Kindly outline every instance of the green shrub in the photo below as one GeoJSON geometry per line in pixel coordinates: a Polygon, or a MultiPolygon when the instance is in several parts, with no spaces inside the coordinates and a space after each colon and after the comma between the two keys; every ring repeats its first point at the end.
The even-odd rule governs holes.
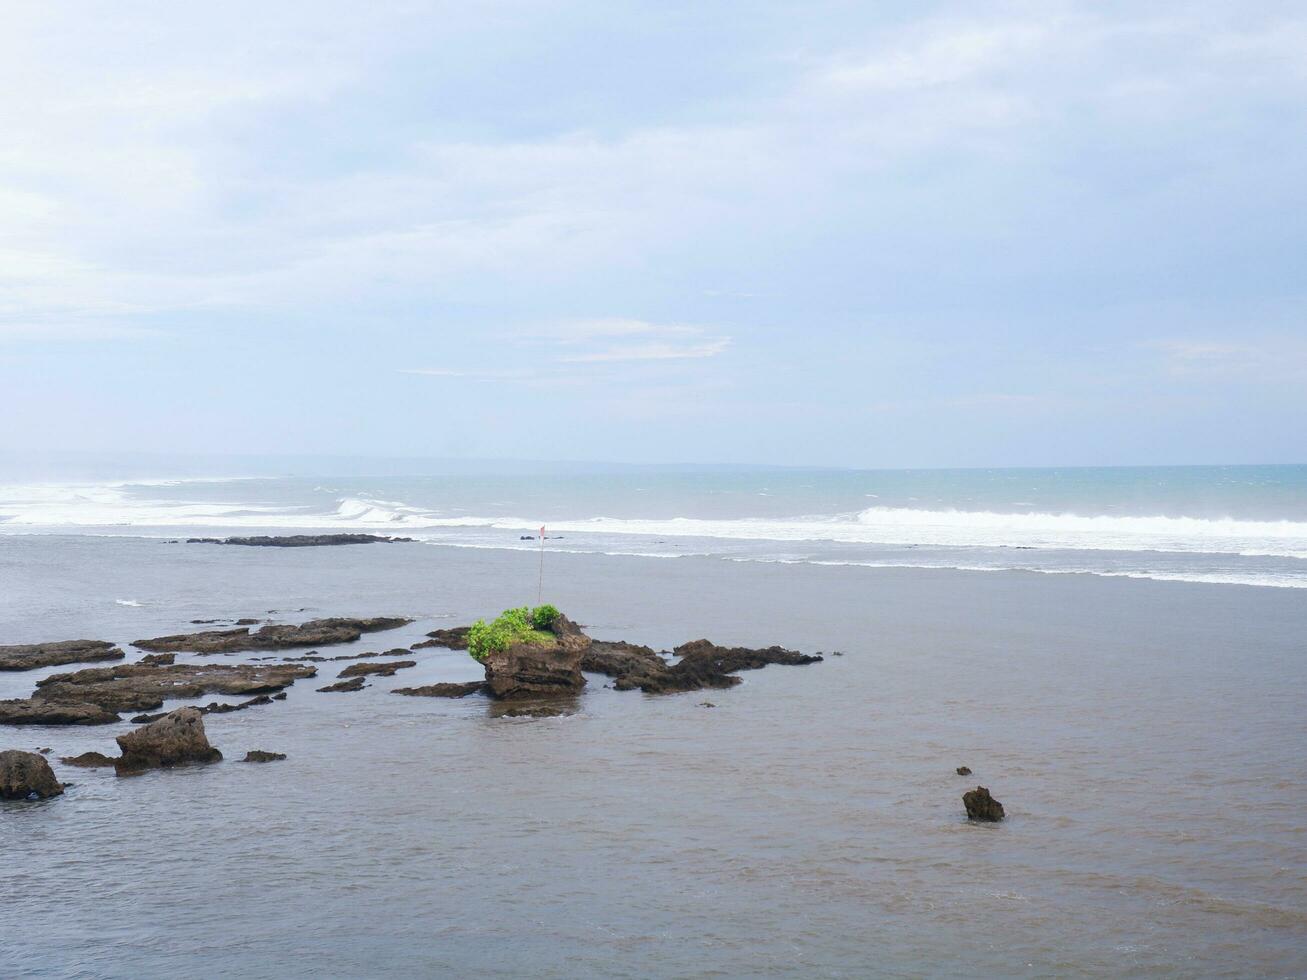
{"type": "Polygon", "coordinates": [[[535,607],[531,612],[531,623],[537,630],[547,630],[551,628],[560,614],[558,609],[550,603],[535,607]]]}
{"type": "Polygon", "coordinates": [[[525,607],[506,610],[490,624],[480,619],[471,626],[468,636],[468,647],[470,655],[479,662],[484,662],[489,653],[504,650],[515,643],[529,643],[541,646],[551,646],[557,642],[556,637],[540,626],[543,621],[552,624],[559,611],[551,606],[542,606],[533,611],[525,607]]]}

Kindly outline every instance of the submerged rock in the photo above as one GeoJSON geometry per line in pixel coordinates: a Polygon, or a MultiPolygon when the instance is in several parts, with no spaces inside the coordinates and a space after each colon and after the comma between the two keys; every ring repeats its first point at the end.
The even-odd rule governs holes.
{"type": "Polygon", "coordinates": [[[356,533],[340,533],[336,534],[271,536],[229,537],[224,539],[214,538],[189,538],[186,543],[206,543],[242,546],[277,547],[312,547],[375,543],[413,542],[413,538],[393,537],[356,533]]]}
{"type": "Polygon", "coordinates": [[[250,750],[241,761],[248,762],[262,763],[285,760],[288,756],[283,753],[278,753],[259,750],[250,750]]]}
{"type": "Polygon", "coordinates": [[[434,647],[439,647],[454,650],[467,650],[470,626],[461,626],[431,631],[427,635],[430,639],[412,645],[410,649],[418,649],[434,647]]]}
{"type": "Polygon", "coordinates": [[[1005,815],[1003,805],[991,797],[989,789],[979,786],[973,790],[967,792],[962,796],[968,819],[979,821],[995,822],[1003,820],[1005,815]]]}
{"type": "Polygon", "coordinates": [[[65,787],[58,782],[47,760],[40,754],[16,750],[0,751],[0,799],[19,800],[34,798],[49,798],[63,793],[65,787]]]}
{"type": "Polygon", "coordinates": [[[365,678],[361,676],[357,676],[352,678],[334,683],[316,690],[321,693],[344,692],[355,692],[363,689],[365,678]]]}
{"type": "Polygon", "coordinates": [[[483,692],[486,686],[483,680],[463,683],[439,683],[422,687],[396,689],[390,693],[409,696],[425,697],[462,698],[474,694],[483,692]]]}
{"type": "Polygon", "coordinates": [[[210,745],[205,731],[201,711],[192,707],[183,707],[167,714],[163,718],[116,738],[123,757],[115,762],[119,773],[161,767],[168,767],[190,763],[206,763],[222,760],[221,752],[210,745]]]}
{"type": "Polygon", "coordinates": [[[418,662],[409,660],[368,663],[357,663],[344,668],[337,676],[341,678],[359,677],[371,675],[382,676],[393,676],[398,670],[415,667],[418,662]]]}
{"type": "Polygon", "coordinates": [[[590,638],[560,613],[549,628],[556,639],[556,644],[547,646],[525,643],[516,643],[501,651],[489,651],[483,662],[486,678],[486,690],[493,697],[505,700],[516,700],[577,694],[586,684],[580,665],[591,643],[590,638]]]}
{"type": "Polygon", "coordinates": [[[62,665],[74,663],[119,660],[125,658],[125,653],[111,642],[94,640],[72,640],[59,642],[19,645],[0,646],[0,671],[23,671],[41,667],[62,665]]]}
{"type": "Polygon", "coordinates": [[[378,617],[368,619],[332,618],[309,621],[301,625],[267,625],[253,632],[247,627],[166,636],[134,641],[132,645],[144,650],[155,652],[193,652],[208,654],[329,645],[356,641],[365,633],[394,629],[409,623],[410,619],[391,617],[378,617]]]}
{"type": "MultiPolygon", "coordinates": [[[[251,707],[269,704],[273,702],[274,698],[264,694],[237,704],[213,702],[197,708],[202,714],[217,714],[228,713],[247,709],[251,707]]],[[[158,720],[166,716],[167,711],[154,714],[144,714],[136,716],[129,720],[136,725],[158,720]]]]}
{"type": "Polygon", "coordinates": [[[116,764],[116,760],[98,752],[90,751],[74,757],[64,757],[60,759],[61,764],[71,766],[85,768],[113,768],[116,764]]]}

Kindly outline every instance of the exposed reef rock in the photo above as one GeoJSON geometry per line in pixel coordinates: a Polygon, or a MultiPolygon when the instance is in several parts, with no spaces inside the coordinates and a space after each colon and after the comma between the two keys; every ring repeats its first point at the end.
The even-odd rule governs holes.
{"type": "Polygon", "coordinates": [[[311,547],[377,543],[413,542],[412,538],[353,533],[339,533],[337,534],[273,536],[228,537],[224,539],[214,538],[189,538],[186,543],[203,543],[244,546],[273,547],[311,547]]]}
{"type": "Polygon", "coordinates": [[[98,752],[90,751],[74,757],[64,757],[60,759],[61,764],[69,766],[85,768],[115,768],[116,760],[98,752]]]}
{"type": "Polygon", "coordinates": [[[270,752],[261,750],[250,750],[241,761],[245,762],[262,763],[285,760],[288,756],[283,753],[270,752]]]}
{"type": "Polygon", "coordinates": [[[267,625],[252,633],[247,627],[159,637],[134,641],[133,646],[152,652],[193,652],[208,654],[329,645],[356,641],[365,633],[394,629],[408,624],[412,620],[396,617],[381,617],[368,619],[334,618],[315,620],[299,625],[267,625]]]}
{"type": "MultiPolygon", "coordinates": [[[[243,696],[265,695],[280,691],[299,679],[315,676],[317,668],[305,665],[191,664],[152,664],[144,663],[85,669],[71,673],[55,674],[38,682],[36,691],[29,699],[0,702],[0,724],[90,725],[111,723],[120,720],[118,711],[147,711],[161,707],[165,700],[197,698],[209,693],[243,696]]],[[[235,710],[264,702],[257,699],[238,706],[209,705],[210,710],[235,710]]]]}
{"type": "Polygon", "coordinates": [[[409,696],[426,697],[462,698],[474,694],[484,692],[486,685],[482,680],[464,683],[439,683],[422,687],[396,689],[390,693],[409,696]]]}
{"type": "Polygon", "coordinates": [[[470,630],[470,626],[461,626],[430,631],[427,635],[430,639],[414,644],[410,649],[418,649],[434,647],[439,647],[454,650],[466,650],[468,646],[468,634],[470,630]]]}
{"type": "Polygon", "coordinates": [[[553,645],[545,646],[528,643],[516,643],[501,651],[489,651],[484,660],[487,692],[496,698],[506,700],[534,699],[578,693],[586,683],[580,667],[581,661],[591,644],[590,638],[560,613],[549,628],[558,641],[553,645]]]}
{"type": "Polygon", "coordinates": [[[62,794],[65,788],[57,781],[47,760],[40,754],[16,750],[0,751],[0,799],[21,800],[32,798],[44,799],[62,794]]]}
{"type": "Polygon", "coordinates": [[[350,679],[337,682],[317,689],[318,692],[323,693],[356,692],[363,689],[365,677],[357,676],[350,679]]]}
{"type": "Polygon", "coordinates": [[[977,821],[994,822],[1003,820],[1005,815],[1003,805],[998,801],[992,798],[988,789],[979,785],[976,789],[969,791],[962,796],[968,819],[977,821]]]}
{"type": "Polygon", "coordinates": [[[0,671],[23,671],[41,667],[62,665],[75,663],[120,660],[125,657],[124,652],[111,642],[92,640],[73,640],[57,642],[21,645],[0,646],[0,671]]]}
{"type": "MultiPolygon", "coordinates": [[[[262,694],[249,700],[236,704],[215,702],[196,708],[203,714],[221,714],[244,710],[251,707],[269,704],[273,703],[273,698],[266,694],[262,694]]],[[[130,721],[135,724],[142,724],[152,722],[166,716],[167,712],[160,712],[153,714],[144,714],[133,717],[130,721]]]]}
{"type": "MultiPolygon", "coordinates": [[[[377,651],[328,657],[322,656],[313,651],[306,655],[298,656],[285,656],[281,658],[284,662],[313,662],[317,663],[374,658],[385,656],[391,656],[402,657],[407,655],[410,651],[404,648],[396,648],[385,651],[377,651]]],[[[253,658],[257,659],[277,659],[275,658],[253,658]]]]}
{"type": "Polygon", "coordinates": [[[118,737],[117,742],[122,752],[122,758],[115,761],[118,772],[133,772],[151,768],[168,767],[190,763],[206,763],[222,760],[221,752],[210,745],[205,730],[201,712],[196,708],[184,707],[171,712],[161,719],[118,737]]]}
{"type": "Polygon", "coordinates": [[[966,766],[960,766],[955,769],[957,775],[964,776],[968,776],[972,774],[972,770],[966,766]]]}
{"type": "Polygon", "coordinates": [[[146,655],[135,663],[140,666],[167,666],[175,664],[176,654],[172,653],[166,654],[156,654],[146,655]]]}
{"type": "Polygon", "coordinates": [[[593,640],[581,663],[581,670],[591,672],[600,673],[613,677],[643,674],[665,670],[669,664],[650,647],[632,644],[622,641],[607,641],[593,640]]]}
{"type": "Polygon", "coordinates": [[[340,678],[359,677],[371,675],[380,676],[393,676],[398,670],[415,667],[418,662],[410,660],[400,660],[369,663],[356,663],[345,668],[336,676],[340,678]]]}
{"type": "MultiPolygon", "coordinates": [[[[631,653],[641,649],[629,647],[621,653],[635,666],[631,672],[616,675],[615,688],[619,690],[639,689],[647,693],[663,694],[727,687],[740,683],[740,678],[733,675],[736,671],[758,669],[772,664],[804,665],[823,661],[821,656],[803,654],[776,646],[760,649],[720,647],[703,638],[677,647],[671,653],[680,660],[670,665],[658,658],[656,662],[643,653],[631,653]]],[[[616,666],[622,661],[609,659],[608,666],[616,666]]]]}

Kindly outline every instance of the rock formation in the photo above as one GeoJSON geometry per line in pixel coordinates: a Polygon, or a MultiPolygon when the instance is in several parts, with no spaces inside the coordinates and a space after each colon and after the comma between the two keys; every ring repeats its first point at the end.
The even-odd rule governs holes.
{"type": "Polygon", "coordinates": [[[672,655],[681,658],[672,665],[655,655],[650,658],[648,648],[629,647],[608,658],[607,665],[611,667],[630,666],[630,671],[616,674],[615,688],[619,690],[639,689],[647,693],[661,694],[729,687],[739,683],[741,679],[733,675],[736,671],[758,669],[773,664],[804,665],[823,661],[821,656],[806,655],[777,646],[761,649],[719,647],[703,638],[674,648],[672,655]]]}
{"type": "Polygon", "coordinates": [[[964,776],[968,776],[972,774],[972,770],[966,766],[960,766],[955,769],[957,775],[964,776]]]}
{"type": "Polygon", "coordinates": [[[486,686],[483,680],[463,683],[439,683],[421,687],[396,689],[390,693],[409,696],[422,697],[462,698],[473,694],[483,692],[486,686]]]}
{"type": "Polygon", "coordinates": [[[358,676],[352,678],[334,683],[317,689],[318,692],[323,693],[356,692],[364,688],[364,677],[358,676]]]}
{"type": "Polygon", "coordinates": [[[115,768],[115,760],[99,752],[90,751],[74,757],[64,757],[59,760],[64,765],[85,768],[115,768]]]}
{"type": "Polygon", "coordinates": [[[438,647],[454,650],[466,650],[468,646],[468,634],[471,627],[465,626],[433,630],[426,635],[431,639],[414,644],[411,649],[438,647]]]}
{"type": "Polygon", "coordinates": [[[268,752],[261,750],[250,750],[241,761],[248,762],[262,763],[285,760],[288,756],[283,753],[268,752]]]}
{"type": "Polygon", "coordinates": [[[525,642],[513,644],[501,651],[488,651],[483,662],[486,678],[485,689],[493,697],[506,700],[518,700],[576,694],[585,686],[585,679],[579,666],[592,641],[578,627],[560,613],[549,628],[558,642],[545,646],[525,642]]]}
{"type": "Polygon", "coordinates": [[[998,801],[993,799],[988,788],[979,786],[973,790],[967,792],[962,796],[967,815],[970,820],[993,822],[1001,821],[1005,817],[1003,805],[998,801]]]}
{"type": "Polygon", "coordinates": [[[411,620],[392,616],[366,619],[334,618],[315,620],[299,625],[267,625],[252,633],[248,627],[173,635],[133,641],[133,646],[152,652],[194,652],[206,654],[268,650],[329,645],[356,641],[365,633],[389,630],[408,624],[411,620]]]}
{"type": "Polygon", "coordinates": [[[62,794],[65,788],[57,781],[47,760],[40,754],[15,750],[0,752],[0,799],[21,800],[32,798],[48,798],[62,794]]]}
{"type": "Polygon", "coordinates": [[[380,676],[393,676],[398,670],[415,667],[418,662],[410,660],[401,660],[399,661],[383,661],[368,663],[357,663],[344,668],[337,676],[341,678],[358,677],[371,675],[380,676]]]}
{"type": "Polygon", "coordinates": [[[124,659],[125,653],[111,642],[92,640],[74,640],[58,642],[20,645],[0,646],[0,671],[21,671],[42,667],[84,662],[106,661],[124,659]]]}
{"type": "Polygon", "coordinates": [[[311,547],[377,543],[413,542],[413,538],[384,536],[356,533],[340,533],[336,534],[271,536],[228,537],[224,539],[214,538],[189,538],[186,543],[206,543],[228,545],[268,547],[311,547]]]}
{"type": "Polygon", "coordinates": [[[116,738],[123,757],[115,762],[119,772],[129,772],[158,767],[169,767],[189,763],[204,763],[222,760],[222,753],[210,745],[205,731],[201,711],[192,707],[184,707],[171,712],[161,719],[116,738]]]}

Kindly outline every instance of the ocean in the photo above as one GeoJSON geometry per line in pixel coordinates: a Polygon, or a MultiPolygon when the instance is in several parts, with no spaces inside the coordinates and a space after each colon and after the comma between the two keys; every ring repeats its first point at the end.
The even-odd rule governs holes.
{"type": "MultiPolygon", "coordinates": [[[[535,601],[542,571],[538,528],[546,527],[542,593],[597,637],[668,647],[693,639],[824,653],[823,663],[749,671],[736,689],[658,696],[615,691],[598,674],[559,717],[510,717],[490,701],[392,697],[391,689],[480,676],[468,654],[434,647],[412,652],[418,665],[349,695],[317,693],[337,665],[291,687],[286,702],[204,719],[226,762],[129,778],[61,766],[60,756],[112,749],[128,725],[0,728],[0,748],[46,749],[68,792],[45,802],[0,803],[0,974],[18,977],[542,976],[546,977],[1307,976],[1307,812],[1302,791],[1307,740],[1307,466],[897,472],[553,467],[339,476],[284,460],[264,468],[4,475],[0,489],[0,644],[90,637],[120,642],[192,629],[192,619],[407,615],[414,624],[324,654],[406,648],[434,630],[535,601]],[[343,530],[411,536],[413,543],[291,549],[185,544],[186,537],[343,530]],[[969,824],[960,795],[985,784],[1009,814],[1001,825],[969,824]],[[287,753],[286,761],[257,766],[235,761],[252,748],[287,753]]],[[[0,697],[24,697],[56,667],[0,675],[0,697]]]]}

